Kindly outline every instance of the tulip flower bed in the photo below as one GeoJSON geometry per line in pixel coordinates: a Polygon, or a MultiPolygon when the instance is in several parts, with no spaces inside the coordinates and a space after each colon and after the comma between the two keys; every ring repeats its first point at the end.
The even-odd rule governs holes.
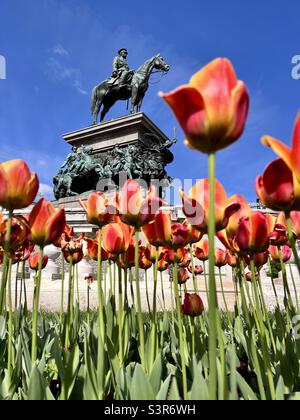
{"type": "MultiPolygon", "coordinates": [[[[293,254],[299,277],[300,263],[296,243],[300,236],[300,171],[299,167],[300,113],[297,119],[291,149],[269,136],[263,137],[263,143],[272,148],[281,157],[270,163],[255,184],[257,194],[264,205],[273,211],[274,215],[251,210],[245,199],[238,194],[228,198],[222,185],[215,177],[215,153],[237,141],[243,132],[248,112],[249,97],[245,84],[237,79],[231,63],[226,59],[216,59],[193,76],[190,83],[162,96],[172,108],[187,137],[187,145],[208,155],[209,176],[195,185],[188,194],[181,190],[185,222],[172,222],[170,212],[162,209],[166,205],[151,186],[146,196],[138,182],[129,179],[120,192],[109,198],[102,193],[92,193],[86,202],[81,202],[88,222],[98,228],[94,238],[74,234],[73,228],[66,224],[64,208],[55,209],[51,203],[43,199],[34,205],[27,218],[19,216],[17,211],[33,204],[40,182],[22,160],[7,162],[0,165],[0,205],[8,212],[0,217],[0,238],[2,271],[0,287],[0,398],[19,400],[37,399],[52,400],[94,399],[99,400],[195,400],[203,399],[258,400],[298,399],[300,390],[300,313],[297,280],[292,270],[288,276],[287,263],[293,254]],[[60,248],[62,257],[61,310],[59,314],[45,314],[40,311],[40,295],[43,284],[43,270],[49,262],[44,249],[50,243],[60,248]],[[76,296],[78,277],[77,264],[84,258],[84,242],[90,258],[97,262],[98,311],[81,313],[76,296]],[[24,267],[27,260],[35,275],[32,312],[28,311],[25,276],[21,281],[22,300],[12,296],[12,266],[24,267]],[[159,273],[172,268],[171,311],[157,312],[159,273]],[[220,269],[227,264],[231,265],[235,288],[234,310],[229,309],[221,277],[216,275],[216,267],[220,269]],[[276,303],[272,310],[267,306],[260,269],[268,265],[276,303]],[[151,284],[146,280],[147,312],[143,311],[139,278],[140,270],[153,273],[151,284]],[[282,272],[284,299],[282,308],[274,281],[275,269],[282,272]],[[204,278],[208,307],[204,307],[203,298],[199,293],[197,278],[202,273],[204,278]],[[186,283],[190,276],[194,292],[187,293],[186,283]],[[217,296],[217,286],[222,291],[222,311],[217,296]],[[67,308],[64,312],[64,290],[68,291],[67,308]],[[215,246],[216,236],[223,245],[222,249],[215,246]],[[103,271],[103,262],[108,262],[108,274],[103,271]],[[199,265],[199,261],[208,261],[209,268],[199,265]]],[[[163,281],[160,298],[167,309],[163,281]]]]}

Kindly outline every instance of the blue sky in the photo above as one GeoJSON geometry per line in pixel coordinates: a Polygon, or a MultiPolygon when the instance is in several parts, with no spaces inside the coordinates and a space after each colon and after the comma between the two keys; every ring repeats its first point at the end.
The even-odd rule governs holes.
{"type": "MultiPolygon", "coordinates": [[[[289,144],[295,117],[300,106],[300,82],[291,77],[292,57],[300,54],[299,24],[300,4],[297,0],[286,1],[190,0],[183,2],[166,0],[146,2],[136,1],[125,2],[117,0],[110,2],[97,0],[1,0],[0,17],[0,55],[5,56],[7,64],[7,80],[0,80],[0,161],[16,158],[24,158],[33,170],[38,172],[45,193],[50,191],[53,178],[69,150],[60,135],[90,125],[90,94],[93,87],[109,75],[113,58],[120,47],[125,47],[129,50],[128,62],[133,69],[158,52],[162,54],[171,67],[171,72],[157,84],[152,84],[145,100],[143,110],[167,135],[172,136],[174,126],[179,127],[171,111],[157,95],[159,90],[167,91],[187,82],[192,74],[216,57],[223,56],[231,59],[241,80],[247,84],[251,97],[251,108],[246,130],[242,138],[234,145],[217,155],[217,175],[229,194],[242,193],[251,201],[255,199],[254,182],[256,176],[275,155],[260,144],[262,134],[272,134],[289,144]]],[[[169,167],[169,174],[175,178],[197,179],[207,177],[206,157],[183,146],[184,134],[178,129],[178,144],[174,147],[175,161],[169,167]]],[[[113,118],[126,113],[126,103],[122,102],[111,111],[108,117],[113,118]]]]}

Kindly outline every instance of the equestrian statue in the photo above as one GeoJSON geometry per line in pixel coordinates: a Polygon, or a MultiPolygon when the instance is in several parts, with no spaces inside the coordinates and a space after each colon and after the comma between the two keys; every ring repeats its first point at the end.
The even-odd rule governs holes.
{"type": "Polygon", "coordinates": [[[110,109],[118,100],[131,100],[131,104],[130,113],[140,112],[144,97],[149,87],[149,80],[154,71],[162,72],[164,74],[170,70],[170,66],[163,59],[159,53],[148,60],[135,71],[130,69],[127,62],[128,51],[123,47],[119,51],[113,62],[113,71],[112,76],[93,89],[92,97],[91,112],[93,116],[93,124],[97,124],[98,116],[101,109],[101,114],[100,121],[102,122],[110,109]]]}

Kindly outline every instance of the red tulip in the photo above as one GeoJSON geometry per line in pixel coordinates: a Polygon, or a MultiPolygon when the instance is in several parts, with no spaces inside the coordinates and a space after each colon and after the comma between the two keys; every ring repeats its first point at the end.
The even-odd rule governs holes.
{"type": "Polygon", "coordinates": [[[38,176],[34,173],[31,173],[26,163],[21,160],[14,160],[0,164],[0,206],[1,206],[9,210],[20,209],[25,208],[32,204],[38,192],[39,186],[38,176]]]}
{"type": "MultiPolygon", "coordinates": [[[[98,261],[98,239],[95,239],[85,238],[86,243],[87,241],[87,246],[88,254],[91,259],[95,261],[98,261]]],[[[108,259],[108,254],[101,246],[101,260],[103,261],[107,261],[108,259]]]]}
{"type": "Polygon", "coordinates": [[[87,220],[88,222],[97,226],[101,228],[106,225],[113,221],[114,216],[117,214],[117,202],[118,198],[117,195],[111,203],[108,198],[101,192],[93,192],[88,198],[87,202],[83,202],[82,200],[79,200],[81,205],[85,211],[87,216],[87,220]]]}
{"type": "Polygon", "coordinates": [[[181,285],[185,284],[188,280],[190,277],[187,269],[183,268],[180,268],[178,271],[178,284],[181,285]]]}
{"type": "Polygon", "coordinates": [[[209,244],[208,239],[207,237],[203,237],[198,243],[193,246],[194,256],[201,261],[207,261],[209,257],[209,244]]]}
{"type": "MultiPolygon", "coordinates": [[[[267,250],[266,252],[258,253],[254,253],[251,257],[251,258],[253,261],[254,265],[257,269],[261,269],[268,261],[269,253],[267,250]]],[[[244,259],[247,265],[250,266],[250,257],[248,256],[244,256],[244,259]]]]}
{"type": "Polygon", "coordinates": [[[74,234],[74,228],[67,224],[65,224],[64,232],[63,233],[60,237],[53,245],[59,248],[61,248],[61,244],[62,240],[69,241],[74,234]]]}
{"type": "MultiPolygon", "coordinates": [[[[297,239],[300,239],[300,211],[292,211],[291,213],[290,211],[290,216],[292,227],[293,234],[294,234],[297,239]]],[[[286,222],[285,215],[282,211],[282,213],[280,213],[278,217],[277,222],[286,228],[286,222]]]]}
{"type": "Polygon", "coordinates": [[[146,199],[143,199],[143,191],[140,185],[135,181],[130,179],[123,186],[119,199],[119,204],[118,208],[121,220],[125,223],[139,229],[154,220],[155,215],[163,203],[162,199],[156,196],[156,188],[153,187],[148,191],[146,199]]]}
{"type": "MultiPolygon", "coordinates": [[[[282,259],[284,263],[285,263],[289,261],[292,255],[292,251],[290,247],[285,245],[281,247],[282,259]]],[[[280,260],[279,251],[277,246],[270,246],[269,248],[269,252],[271,256],[274,261],[280,262],[280,260]]]]}
{"type": "MultiPolygon", "coordinates": [[[[197,276],[202,274],[204,270],[203,267],[204,266],[199,265],[195,265],[194,268],[194,274],[197,276]]],[[[188,270],[192,275],[193,273],[193,268],[191,264],[188,268],[188,270]]]]}
{"type": "Polygon", "coordinates": [[[215,248],[215,266],[219,268],[220,268],[227,265],[227,253],[226,251],[219,248],[215,248]]]}
{"type": "Polygon", "coordinates": [[[155,247],[149,244],[148,244],[145,249],[145,256],[146,256],[148,260],[152,261],[154,264],[156,261],[156,257],[158,251],[158,261],[163,258],[164,254],[164,251],[162,247],[155,247]]]}
{"type": "Polygon", "coordinates": [[[227,261],[228,265],[232,267],[233,268],[237,267],[238,263],[238,261],[235,255],[234,256],[231,252],[227,252],[227,261]]]}
{"type": "Polygon", "coordinates": [[[55,243],[59,239],[63,232],[65,227],[65,214],[64,209],[60,209],[56,210],[51,203],[43,199],[41,199],[34,207],[31,212],[29,216],[29,224],[31,231],[31,242],[42,247],[55,243]]]}
{"type": "Polygon", "coordinates": [[[140,247],[139,252],[139,268],[145,270],[147,270],[151,268],[153,264],[152,265],[152,261],[149,260],[145,254],[145,247],[140,247]]]}
{"type": "Polygon", "coordinates": [[[162,258],[158,263],[158,267],[157,267],[159,272],[163,272],[169,269],[170,265],[168,261],[165,260],[165,258],[162,258]]]}
{"type": "MultiPolygon", "coordinates": [[[[37,271],[38,271],[39,267],[39,253],[35,253],[31,255],[29,259],[29,265],[32,270],[37,271]]],[[[42,259],[42,269],[43,269],[47,266],[48,260],[48,256],[46,255],[44,255],[42,259]]]]}
{"type": "Polygon", "coordinates": [[[259,212],[252,212],[249,217],[245,217],[241,219],[239,225],[235,239],[235,246],[237,250],[243,254],[251,254],[264,252],[268,249],[269,245],[269,227],[268,222],[266,217],[263,213],[259,212]]]}
{"type": "MultiPolygon", "coordinates": [[[[20,216],[19,216],[12,219],[10,239],[9,249],[11,253],[17,251],[28,238],[30,231],[28,223],[26,219],[20,216]]],[[[3,214],[0,211],[0,246],[4,248],[5,246],[5,241],[7,229],[7,220],[3,218],[3,214]]]]}
{"type": "Polygon", "coordinates": [[[278,140],[270,136],[264,136],[262,139],[262,143],[267,146],[272,148],[275,153],[282,159],[295,176],[300,183],[300,164],[299,160],[300,150],[300,111],[296,118],[293,136],[291,150],[285,144],[278,140]]]}
{"type": "Polygon", "coordinates": [[[174,249],[169,248],[165,247],[167,248],[164,248],[165,252],[165,256],[164,257],[166,261],[168,261],[169,264],[174,264],[174,262],[177,262],[179,264],[183,263],[186,257],[186,254],[189,254],[189,251],[184,248],[180,248],[175,251],[174,249]]]}
{"type": "Polygon", "coordinates": [[[281,159],[276,159],[267,166],[263,174],[256,179],[256,193],[263,204],[270,209],[278,211],[283,211],[300,210],[300,183],[283,160],[281,159]]]}
{"type": "Polygon", "coordinates": [[[187,224],[179,223],[172,223],[171,218],[171,213],[167,212],[159,211],[155,216],[154,221],[146,225],[141,229],[146,239],[151,245],[159,247],[162,246],[167,246],[173,249],[177,249],[182,248],[189,244],[191,237],[194,238],[193,232],[189,229],[187,224]]]}
{"type": "Polygon", "coordinates": [[[164,212],[160,210],[155,216],[154,221],[146,225],[141,229],[147,241],[152,245],[156,247],[165,246],[170,245],[172,241],[172,231],[171,212],[164,212]]]}
{"type": "Polygon", "coordinates": [[[200,316],[204,311],[204,305],[202,300],[199,295],[195,294],[190,294],[186,293],[185,296],[184,303],[182,306],[182,313],[185,315],[193,317],[200,316]]]}
{"type": "Polygon", "coordinates": [[[82,260],[84,256],[83,251],[83,243],[81,238],[77,238],[73,237],[68,241],[62,242],[62,251],[66,261],[67,261],[69,264],[72,259],[72,264],[74,265],[78,263],[82,260]]]}
{"type": "MultiPolygon", "coordinates": [[[[246,275],[246,280],[249,282],[253,281],[252,280],[252,276],[251,272],[247,272],[246,275]]],[[[258,281],[259,279],[259,273],[255,273],[255,280],[258,281]]]]}
{"type": "Polygon", "coordinates": [[[106,252],[113,254],[120,254],[127,251],[134,231],[134,229],[123,223],[121,221],[119,218],[115,218],[115,223],[110,224],[105,226],[102,231],[102,245],[106,252]]]}
{"type": "MultiPolygon", "coordinates": [[[[189,223],[203,233],[207,233],[208,229],[210,200],[209,193],[209,179],[203,179],[193,186],[189,193],[189,198],[182,189],[180,193],[182,197],[183,205],[183,211],[189,223]]],[[[225,229],[228,224],[230,217],[240,209],[240,204],[227,199],[226,193],[223,187],[219,181],[215,179],[215,214],[216,232],[225,229]]]]}
{"type": "Polygon", "coordinates": [[[242,135],[247,117],[249,105],[249,97],[247,89],[244,83],[237,80],[236,74],[230,61],[224,58],[218,58],[207,65],[192,77],[188,85],[182,86],[167,94],[160,94],[172,109],[187,137],[186,144],[193,149],[195,149],[207,154],[225,148],[237,140],[242,135]]]}

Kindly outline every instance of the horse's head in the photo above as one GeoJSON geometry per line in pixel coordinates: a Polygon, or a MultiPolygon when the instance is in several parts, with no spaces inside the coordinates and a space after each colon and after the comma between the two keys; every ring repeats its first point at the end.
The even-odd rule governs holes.
{"type": "Polygon", "coordinates": [[[157,54],[154,58],[154,68],[160,70],[165,71],[163,72],[168,72],[170,70],[170,66],[168,65],[160,54],[157,54]]]}

